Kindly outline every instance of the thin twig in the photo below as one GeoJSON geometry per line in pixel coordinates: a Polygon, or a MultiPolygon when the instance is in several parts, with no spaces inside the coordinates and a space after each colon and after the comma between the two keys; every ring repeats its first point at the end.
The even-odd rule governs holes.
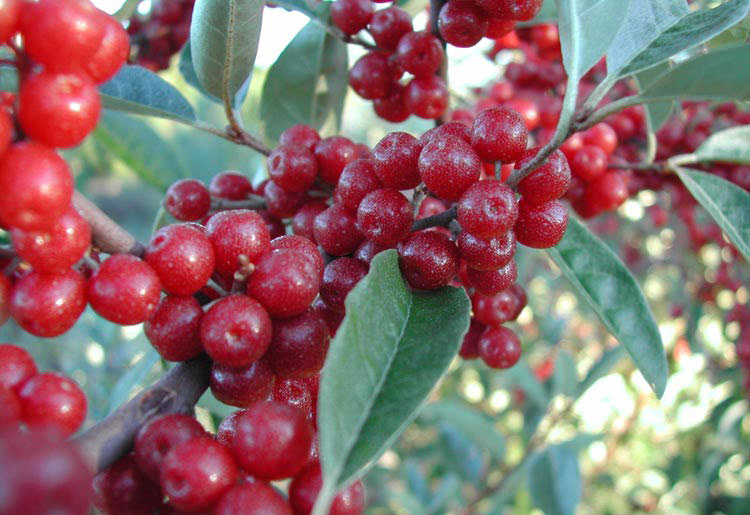
{"type": "Polygon", "coordinates": [[[266,208],[266,202],[264,197],[257,195],[249,195],[247,199],[239,200],[229,200],[216,197],[213,197],[211,203],[211,210],[214,211],[230,210],[235,209],[247,209],[254,210],[266,208]]]}
{"type": "Polygon", "coordinates": [[[93,203],[77,190],[73,196],[73,206],[90,225],[92,233],[92,240],[95,246],[105,252],[110,254],[127,253],[142,257],[145,252],[145,246],[133,237],[130,233],[118,224],[93,203]]]}
{"type": "Polygon", "coordinates": [[[454,206],[449,209],[441,213],[415,221],[412,227],[412,231],[417,231],[433,227],[449,227],[450,223],[456,218],[457,212],[456,206],[454,206]]]}

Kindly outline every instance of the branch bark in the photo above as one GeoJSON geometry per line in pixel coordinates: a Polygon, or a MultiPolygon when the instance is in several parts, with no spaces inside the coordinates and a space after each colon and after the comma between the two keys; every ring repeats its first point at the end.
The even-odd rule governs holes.
{"type": "Polygon", "coordinates": [[[73,206],[90,225],[92,233],[92,240],[95,246],[105,252],[110,254],[127,253],[142,257],[146,248],[127,231],[113,220],[76,189],[73,196],[73,206]]]}

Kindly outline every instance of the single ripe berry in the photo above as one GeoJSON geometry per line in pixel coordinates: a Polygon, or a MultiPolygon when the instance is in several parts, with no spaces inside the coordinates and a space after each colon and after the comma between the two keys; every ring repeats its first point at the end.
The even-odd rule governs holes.
{"type": "Polygon", "coordinates": [[[104,34],[101,43],[96,52],[91,59],[86,65],[85,70],[88,76],[97,84],[102,83],[113,77],[122,66],[126,63],[130,49],[130,41],[127,33],[120,23],[113,17],[102,13],[101,15],[104,28],[104,34]]]}
{"type": "Polygon", "coordinates": [[[501,236],[484,239],[475,236],[463,230],[456,240],[461,256],[466,262],[468,266],[474,269],[487,271],[496,270],[504,266],[513,258],[516,248],[516,239],[513,231],[509,231],[501,236]]]}
{"type": "Polygon", "coordinates": [[[496,270],[481,271],[468,267],[467,274],[469,285],[479,292],[485,295],[494,295],[512,286],[517,277],[517,269],[515,261],[511,260],[504,266],[496,270]]]}
{"type": "Polygon", "coordinates": [[[296,124],[284,130],[279,137],[279,145],[301,146],[312,152],[314,152],[316,144],[322,139],[314,128],[303,124],[296,124]]]}
{"type": "Polygon", "coordinates": [[[390,248],[394,248],[395,247],[384,246],[368,240],[366,240],[353,252],[353,257],[358,260],[369,266],[373,258],[378,254],[390,248]]]}
{"type": "Polygon", "coordinates": [[[46,338],[57,336],[64,333],[73,326],[83,312],[86,305],[86,281],[77,271],[67,270],[54,274],[45,274],[32,271],[14,284],[10,299],[10,314],[22,328],[33,335],[46,338]]]}
{"type": "Polygon", "coordinates": [[[319,174],[321,179],[329,184],[336,185],[344,167],[350,162],[355,159],[355,146],[353,142],[347,138],[340,136],[333,136],[321,140],[316,144],[314,152],[318,164],[319,174]]]}
{"type": "MultiPolygon", "coordinates": [[[[323,483],[320,464],[316,461],[308,466],[295,476],[289,487],[289,501],[296,515],[310,515],[323,483]]],[[[357,480],[335,496],[328,515],[360,515],[364,512],[365,494],[362,482],[357,480]]]]}
{"type": "Polygon", "coordinates": [[[205,314],[201,322],[200,335],[205,352],[216,362],[233,367],[244,367],[259,359],[266,351],[270,343],[272,330],[271,321],[267,312],[259,302],[244,295],[232,295],[223,298],[213,304],[205,314]]]}
{"type": "Polygon", "coordinates": [[[492,17],[487,20],[488,23],[486,33],[486,37],[492,39],[498,39],[510,34],[514,29],[517,21],[496,17],[492,17]]]}
{"type": "Polygon", "coordinates": [[[356,225],[356,216],[340,204],[333,204],[332,206],[318,215],[314,220],[313,227],[316,242],[329,254],[335,256],[344,256],[354,251],[362,241],[363,237],[356,225]]]}
{"type": "Polygon", "coordinates": [[[349,71],[349,83],[352,88],[360,97],[371,100],[384,97],[389,93],[390,89],[395,81],[393,69],[386,54],[379,52],[371,52],[358,59],[349,71]]]}
{"type": "Polygon", "coordinates": [[[404,190],[416,187],[421,181],[417,167],[422,146],[416,138],[404,132],[392,132],[383,137],[373,149],[372,160],[375,174],[384,187],[399,190],[404,190]]]}
{"type": "Polygon", "coordinates": [[[583,132],[582,136],[584,145],[596,146],[603,150],[607,156],[611,156],[617,148],[618,142],[618,138],[616,132],[608,123],[602,122],[595,125],[589,129],[583,132]]]}
{"type": "MultiPolygon", "coordinates": [[[[559,150],[555,150],[546,160],[546,161],[535,169],[518,184],[518,191],[528,204],[538,205],[561,198],[567,191],[571,183],[571,172],[565,155],[559,150]]],[[[529,149],[516,164],[515,168],[520,169],[535,156],[540,148],[529,149]]]]}
{"type": "Polygon", "coordinates": [[[24,4],[23,0],[0,0],[0,42],[5,43],[18,29],[20,18],[21,10],[24,4]]]}
{"type": "Polygon", "coordinates": [[[256,212],[248,210],[232,210],[217,213],[211,217],[206,226],[206,232],[214,247],[216,271],[223,277],[230,279],[239,268],[243,260],[249,263],[253,263],[270,248],[270,235],[264,219],[256,212]]]}
{"type": "Polygon", "coordinates": [[[320,292],[321,297],[328,307],[333,310],[339,312],[344,312],[345,308],[344,302],[348,294],[360,280],[364,278],[369,268],[362,262],[353,258],[342,257],[331,261],[326,267],[321,285],[320,292]]]}
{"type": "MultiPolygon", "coordinates": [[[[315,426],[316,422],[315,418],[316,412],[317,392],[313,392],[310,384],[305,379],[294,379],[287,378],[283,379],[279,379],[274,386],[272,396],[272,401],[295,408],[305,415],[308,420],[315,426]]],[[[320,376],[311,376],[312,380],[320,376]]]]}
{"type": "Polygon", "coordinates": [[[238,474],[237,467],[229,451],[223,446],[207,436],[192,439],[177,445],[165,456],[160,473],[160,484],[163,492],[169,499],[169,504],[179,510],[198,511],[211,507],[236,481],[238,474]]]}
{"type": "Polygon", "coordinates": [[[480,178],[482,167],[481,161],[474,150],[464,141],[454,136],[444,135],[432,139],[422,150],[419,156],[418,169],[422,180],[430,191],[440,198],[446,200],[456,200],[473,184],[480,178]]]}
{"type": "Polygon", "coordinates": [[[313,184],[317,176],[318,170],[316,159],[311,151],[301,146],[294,146],[278,145],[268,157],[267,164],[271,180],[286,191],[297,193],[307,191],[313,184]]]}
{"type": "Polygon", "coordinates": [[[94,505],[101,511],[108,514],[119,515],[143,513],[152,513],[160,508],[163,496],[158,485],[150,481],[140,470],[131,455],[126,455],[93,478],[94,505]]]}
{"type": "Polygon", "coordinates": [[[158,275],[164,290],[168,293],[176,295],[192,295],[201,289],[206,283],[213,273],[215,261],[213,246],[204,231],[188,224],[172,224],[161,228],[155,233],[146,249],[145,260],[158,275]]]}
{"type": "Polygon", "coordinates": [[[268,214],[277,219],[291,218],[296,212],[308,199],[306,192],[293,192],[286,190],[271,180],[264,187],[263,193],[266,203],[268,214]]]}
{"type": "Polygon", "coordinates": [[[274,250],[287,249],[298,251],[305,255],[314,265],[320,277],[322,277],[325,266],[325,263],[321,254],[317,247],[309,239],[296,235],[285,235],[273,239],[271,242],[271,248],[274,250]]]}
{"type": "Polygon", "coordinates": [[[584,197],[587,202],[594,204],[603,211],[614,210],[628,198],[628,189],[626,181],[621,174],[615,171],[608,171],[591,181],[588,186],[584,197]]]}
{"type": "Polygon", "coordinates": [[[571,171],[574,176],[586,182],[591,182],[606,171],[608,164],[608,159],[606,154],[599,146],[586,145],[574,152],[570,165],[571,171]]]}
{"type": "Polygon", "coordinates": [[[513,190],[497,180],[490,179],[477,182],[467,189],[459,200],[457,210],[457,219],[462,229],[478,237],[489,238],[498,236],[507,232],[513,227],[518,215],[518,211],[513,190]]]}
{"type": "Polygon", "coordinates": [[[476,3],[489,15],[507,19],[522,21],[528,21],[535,17],[541,8],[543,0],[480,0],[476,3]]]}
{"type": "Polygon", "coordinates": [[[403,36],[412,31],[412,25],[411,16],[404,10],[396,6],[392,6],[375,12],[370,22],[368,29],[378,47],[385,50],[390,51],[396,50],[398,43],[403,36]]]}
{"type": "Polygon", "coordinates": [[[170,361],[185,361],[196,357],[202,353],[203,349],[200,337],[200,327],[203,311],[198,301],[192,296],[183,296],[169,295],[163,298],[150,318],[144,323],[144,333],[148,339],[163,359],[170,361]]]}
{"type": "Polygon", "coordinates": [[[503,163],[509,163],[514,162],[521,158],[526,148],[528,133],[522,117],[514,110],[501,107],[482,110],[475,118],[472,130],[472,145],[481,158],[486,161],[499,161],[503,163]]]}
{"type": "Polygon", "coordinates": [[[517,363],[520,357],[522,351],[520,341],[513,331],[505,327],[488,327],[480,338],[478,344],[480,357],[489,367],[497,369],[506,369],[511,367],[517,363]]]}
{"type": "Polygon", "coordinates": [[[238,407],[247,407],[257,402],[268,399],[272,392],[276,378],[266,358],[254,362],[247,366],[238,368],[230,367],[214,362],[211,368],[209,382],[212,394],[222,403],[238,407]]]}
{"type": "Polygon", "coordinates": [[[426,131],[420,138],[420,144],[424,147],[434,139],[447,135],[456,137],[464,141],[468,144],[471,144],[471,131],[469,127],[463,123],[454,121],[450,121],[426,131]]]}
{"type": "Polygon", "coordinates": [[[17,391],[27,379],[37,374],[37,368],[33,358],[26,350],[18,346],[10,344],[0,344],[0,388],[17,391]]]}
{"type": "Polygon", "coordinates": [[[488,296],[476,292],[471,298],[474,317],[481,323],[492,326],[498,326],[502,324],[515,319],[520,311],[519,306],[520,302],[512,287],[510,289],[504,290],[494,295],[488,296]]]}
{"type": "Polygon", "coordinates": [[[409,234],[414,218],[412,206],[408,199],[395,189],[379,189],[368,194],[359,205],[357,212],[357,224],[361,232],[367,239],[385,246],[392,246],[405,238],[409,234]]]}
{"type": "Polygon", "coordinates": [[[47,372],[30,377],[18,390],[18,395],[23,411],[23,420],[28,426],[35,427],[43,426],[56,428],[66,435],[70,435],[77,431],[86,417],[87,403],[85,395],[78,385],[70,379],[60,374],[47,372]]]}
{"type": "Polygon", "coordinates": [[[285,318],[299,315],[309,307],[317,295],[320,287],[320,274],[315,262],[303,251],[292,249],[282,248],[265,254],[256,262],[256,267],[247,284],[247,293],[263,305],[271,317],[278,318],[285,318]]]}
{"type": "Polygon", "coordinates": [[[132,325],[145,322],[155,310],[159,302],[161,287],[161,283],[157,274],[147,263],[132,255],[118,254],[112,256],[103,263],[90,279],[87,286],[87,297],[92,308],[101,316],[106,319],[121,325],[132,325]]]}
{"type": "Polygon", "coordinates": [[[375,172],[373,159],[358,159],[351,162],[345,166],[339,178],[334,194],[338,202],[354,213],[355,212],[363,198],[369,193],[383,187],[375,172]]]}
{"type": "Polygon", "coordinates": [[[151,480],[158,481],[162,463],[169,451],[181,443],[194,439],[205,434],[205,430],[194,418],[180,414],[169,414],[152,418],[139,429],[134,440],[134,457],[139,467],[151,480]]]}
{"type": "Polygon", "coordinates": [[[43,229],[51,226],[54,220],[69,209],[73,191],[73,180],[66,163],[58,154],[48,147],[32,141],[26,141],[12,145],[0,159],[0,218],[6,225],[25,230],[43,229]]]}
{"type": "Polygon", "coordinates": [[[527,98],[520,97],[516,97],[505,103],[505,107],[518,113],[523,121],[525,128],[529,131],[535,130],[540,125],[540,113],[537,104],[533,101],[527,98]]]}
{"type": "Polygon", "coordinates": [[[252,515],[293,515],[293,511],[284,497],[266,482],[258,481],[237,484],[225,493],[215,506],[212,513],[216,515],[235,515],[239,514],[252,515]]]}
{"type": "Polygon", "coordinates": [[[273,321],[273,337],[266,356],[275,374],[280,377],[289,378],[303,378],[315,375],[322,369],[328,349],[330,337],[327,325],[321,316],[315,310],[309,309],[302,314],[292,318],[273,321]]]}
{"type": "Polygon", "coordinates": [[[315,243],[315,238],[313,228],[314,220],[316,216],[327,209],[328,205],[323,201],[312,201],[305,204],[297,211],[292,219],[292,230],[294,234],[305,238],[315,243]]]}
{"type": "Polygon", "coordinates": [[[485,330],[486,326],[474,318],[472,318],[470,322],[470,327],[463,340],[462,345],[459,351],[459,355],[464,359],[470,360],[471,359],[475,359],[479,357],[479,349],[478,345],[480,337],[485,330]]]}
{"type": "Polygon", "coordinates": [[[438,38],[428,31],[421,31],[417,32],[410,32],[401,37],[396,48],[396,53],[399,64],[407,71],[411,73],[418,78],[428,77],[433,75],[437,72],[445,57],[443,49],[438,38]]]}
{"type": "Polygon", "coordinates": [[[16,229],[11,231],[13,245],[18,254],[36,270],[40,272],[52,273],[68,269],[82,258],[91,241],[91,231],[89,225],[75,210],[71,208],[59,218],[47,230],[27,231],[16,229]]]}
{"type": "Polygon", "coordinates": [[[208,188],[200,181],[196,179],[182,179],[172,184],[167,190],[164,201],[164,208],[176,219],[182,221],[189,221],[200,220],[206,216],[211,206],[211,198],[208,188]]]}
{"type": "Polygon", "coordinates": [[[392,87],[386,96],[373,100],[373,106],[374,110],[379,117],[392,123],[399,123],[405,121],[410,116],[411,112],[406,103],[406,88],[400,84],[396,83],[392,87]]]}
{"type": "Polygon", "coordinates": [[[216,197],[231,200],[242,200],[252,193],[253,189],[252,185],[247,177],[241,173],[232,171],[224,171],[214,176],[209,184],[209,190],[210,194],[216,197]]]}
{"type": "Polygon", "coordinates": [[[301,470],[307,463],[314,430],[301,410],[275,402],[260,402],[250,407],[238,418],[232,445],[235,458],[242,468],[257,478],[268,480],[276,480],[291,477],[301,470]]]}
{"type": "Polygon", "coordinates": [[[440,77],[433,75],[423,77],[419,77],[412,79],[406,87],[404,94],[404,100],[407,110],[419,117],[426,119],[436,119],[443,115],[447,107],[449,98],[448,90],[444,81],[440,77]]]}
{"type": "Polygon", "coordinates": [[[367,26],[374,14],[374,9],[370,0],[337,0],[331,4],[330,12],[332,21],[343,32],[348,35],[355,34],[367,26]]]}
{"type": "Polygon", "coordinates": [[[48,146],[65,148],[77,146],[95,127],[98,121],[101,108],[99,94],[93,81],[83,74],[66,73],[64,74],[45,71],[26,77],[22,82],[19,94],[19,121],[26,134],[33,139],[48,146]]]}
{"type": "Polygon", "coordinates": [[[237,410],[222,420],[217,429],[216,435],[216,440],[227,448],[231,449],[232,445],[232,441],[236,432],[236,425],[238,417],[246,410],[237,410]]]}
{"type": "Polygon", "coordinates": [[[519,214],[514,229],[518,242],[528,247],[535,248],[548,248],[557,244],[563,238],[568,221],[568,211],[560,201],[553,201],[537,206],[529,206],[522,199],[518,208],[519,214]]]}
{"type": "Polygon", "coordinates": [[[457,47],[467,48],[475,45],[484,37],[487,31],[487,20],[486,16],[479,7],[472,3],[453,0],[446,3],[441,9],[439,14],[438,23],[440,34],[447,43],[457,47]]]}
{"type": "Polygon", "coordinates": [[[445,286],[458,274],[460,256],[457,247],[446,235],[435,231],[419,231],[411,234],[409,238],[399,246],[400,267],[403,274],[409,284],[414,288],[424,290],[434,290],[445,286]]]}

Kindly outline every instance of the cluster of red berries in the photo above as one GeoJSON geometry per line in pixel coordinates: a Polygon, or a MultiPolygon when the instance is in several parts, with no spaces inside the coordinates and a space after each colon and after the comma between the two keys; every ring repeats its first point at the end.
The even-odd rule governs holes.
{"type": "MultiPolygon", "coordinates": [[[[309,515],[322,485],[321,469],[318,459],[317,438],[312,425],[302,410],[297,407],[273,401],[255,403],[227,417],[220,425],[215,435],[208,433],[194,418],[179,414],[170,414],[154,418],[139,429],[131,452],[94,478],[94,503],[99,510],[108,515],[123,515],[137,513],[212,513],[218,515],[269,513],[276,515],[309,515]],[[270,482],[290,479],[287,498],[270,482]]],[[[363,512],[365,498],[362,483],[357,481],[337,494],[329,513],[333,515],[357,515],[363,512]]]]}
{"type": "Polygon", "coordinates": [[[136,13],[129,19],[127,28],[133,51],[132,61],[137,64],[153,71],[163,70],[169,67],[171,57],[182,49],[189,38],[189,34],[193,8],[195,0],[153,0],[151,9],[147,15],[136,13]]]}
{"type": "Polygon", "coordinates": [[[438,25],[441,36],[447,43],[457,47],[472,47],[484,37],[495,39],[501,38],[512,32],[517,21],[528,21],[534,18],[542,7],[542,0],[450,0],[441,8],[438,19],[438,25]]]}

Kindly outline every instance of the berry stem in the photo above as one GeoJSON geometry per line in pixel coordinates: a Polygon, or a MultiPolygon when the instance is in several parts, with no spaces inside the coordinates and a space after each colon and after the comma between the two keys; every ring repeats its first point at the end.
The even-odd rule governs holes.
{"type": "Polygon", "coordinates": [[[415,221],[412,227],[412,231],[418,231],[432,227],[448,227],[452,221],[456,218],[457,210],[456,206],[454,206],[449,209],[441,213],[415,221]]]}
{"type": "Polygon", "coordinates": [[[82,194],[76,190],[73,196],[73,205],[82,217],[89,223],[92,233],[92,240],[95,246],[106,253],[113,254],[127,253],[142,257],[146,248],[127,231],[82,194]]]}
{"type": "Polygon", "coordinates": [[[190,125],[197,129],[214,135],[232,142],[239,145],[250,147],[263,155],[267,156],[271,153],[271,149],[264,144],[258,137],[251,134],[241,128],[238,130],[230,126],[225,129],[221,129],[210,124],[202,122],[195,122],[190,125]]]}
{"type": "Polygon", "coordinates": [[[192,413],[195,404],[207,388],[210,364],[205,355],[193,360],[181,363],[173,368],[160,379],[100,422],[73,439],[96,472],[104,470],[130,450],[134,438],[139,428],[154,416],[170,413],[192,413]]]}
{"type": "Polygon", "coordinates": [[[263,209],[267,206],[264,197],[257,195],[249,195],[247,199],[239,200],[236,201],[212,197],[211,206],[211,211],[217,211],[237,209],[248,209],[252,210],[263,209]]]}

